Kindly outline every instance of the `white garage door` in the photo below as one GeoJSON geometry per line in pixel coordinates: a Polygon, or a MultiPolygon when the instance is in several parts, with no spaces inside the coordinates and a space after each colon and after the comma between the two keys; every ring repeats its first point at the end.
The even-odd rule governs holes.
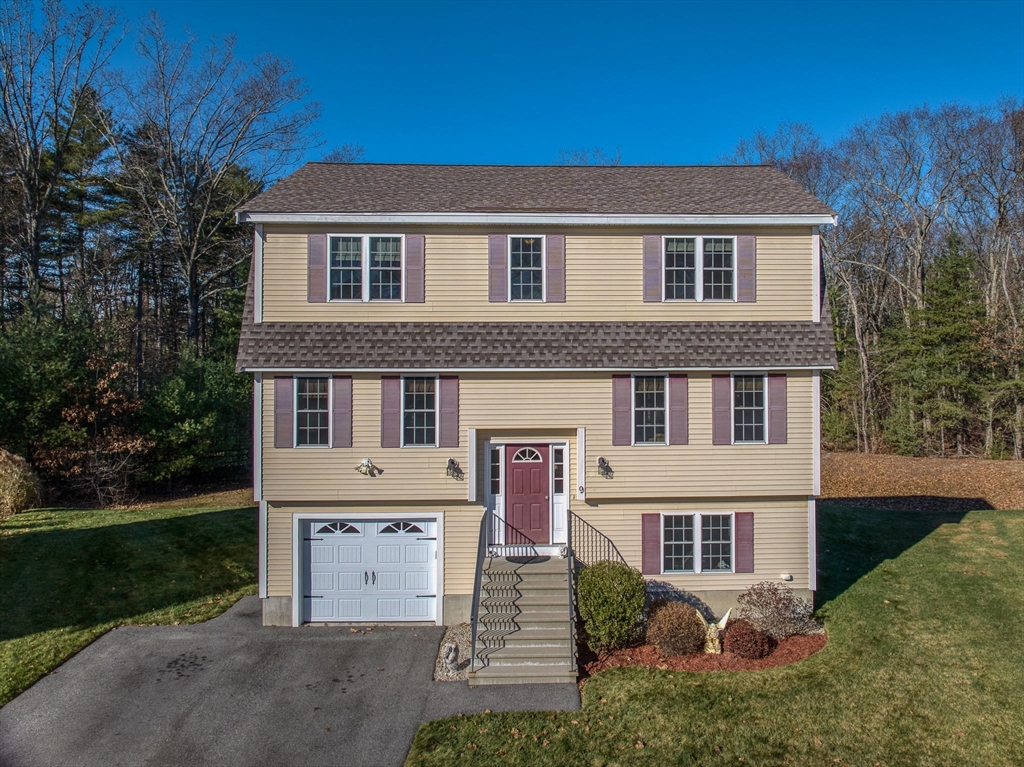
{"type": "Polygon", "coordinates": [[[436,618],[437,586],[437,559],[436,520],[308,520],[303,523],[305,551],[304,620],[309,621],[432,621],[436,618]]]}

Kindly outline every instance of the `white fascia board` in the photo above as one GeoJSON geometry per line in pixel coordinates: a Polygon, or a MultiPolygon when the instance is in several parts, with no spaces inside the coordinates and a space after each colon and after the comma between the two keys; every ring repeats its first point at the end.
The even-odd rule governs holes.
{"type": "Polygon", "coordinates": [[[328,374],[334,372],[347,374],[354,373],[368,373],[418,375],[423,374],[437,375],[439,370],[446,373],[527,373],[570,372],[619,372],[623,373],[674,372],[741,371],[745,373],[788,371],[810,371],[833,370],[834,366],[822,365],[820,366],[771,366],[759,367],[737,366],[697,367],[640,367],[634,368],[612,367],[584,367],[488,368],[462,368],[440,367],[412,368],[406,367],[384,368],[348,368],[330,367],[308,368],[262,368],[248,367],[242,368],[242,372],[259,372],[273,374],[328,374]]]}
{"type": "Polygon", "coordinates": [[[426,213],[422,212],[364,213],[284,213],[242,212],[235,215],[239,223],[278,224],[412,225],[483,225],[592,226],[717,226],[789,225],[808,226],[836,225],[836,216],[815,214],[765,215],[692,215],[545,213],[426,213]]]}

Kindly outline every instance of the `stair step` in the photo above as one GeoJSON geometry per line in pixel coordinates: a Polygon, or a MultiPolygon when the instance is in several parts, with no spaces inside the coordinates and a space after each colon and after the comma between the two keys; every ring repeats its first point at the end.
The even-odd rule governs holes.
{"type": "Polygon", "coordinates": [[[555,610],[531,610],[527,612],[519,611],[504,611],[487,609],[489,610],[478,617],[478,621],[482,624],[514,624],[521,629],[531,625],[539,628],[538,624],[568,624],[568,608],[555,610]]]}
{"type": "Polygon", "coordinates": [[[525,667],[525,671],[547,670],[553,668],[558,669],[563,668],[570,669],[572,664],[567,653],[563,653],[556,655],[546,655],[512,656],[504,654],[504,650],[491,654],[478,653],[478,663],[482,663],[486,668],[507,667],[511,666],[520,667],[525,667]]]}
{"type": "Polygon", "coordinates": [[[492,558],[485,560],[483,568],[484,573],[492,572],[551,573],[567,574],[568,563],[566,559],[543,557],[538,557],[527,561],[519,561],[502,558],[492,558]]]}
{"type": "Polygon", "coordinates": [[[487,607],[502,605],[514,605],[524,610],[535,607],[546,608],[555,608],[564,607],[568,612],[568,596],[564,591],[560,592],[555,591],[551,593],[531,594],[491,594],[481,599],[481,603],[487,607]]]}
{"type": "Polygon", "coordinates": [[[499,669],[489,670],[483,669],[469,674],[469,687],[476,687],[490,685],[521,684],[545,684],[549,683],[576,684],[578,675],[572,671],[564,671],[537,674],[525,673],[521,669],[513,668],[513,673],[494,674],[493,671],[507,672],[509,667],[500,667],[499,669]]]}
{"type": "Polygon", "coordinates": [[[537,627],[519,627],[509,630],[496,629],[492,630],[485,630],[478,633],[478,641],[526,641],[533,642],[560,641],[568,641],[573,637],[567,622],[564,626],[547,624],[537,627]]]}

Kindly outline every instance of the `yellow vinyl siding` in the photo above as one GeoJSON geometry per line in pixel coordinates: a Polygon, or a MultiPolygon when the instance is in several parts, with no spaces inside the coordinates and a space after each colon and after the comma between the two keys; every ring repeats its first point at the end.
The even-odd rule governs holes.
{"type": "Polygon", "coordinates": [[[611,373],[477,373],[460,375],[460,448],[380,448],[380,375],[356,374],[353,379],[353,448],[274,448],[273,380],[267,376],[263,406],[263,498],[275,501],[466,501],[466,483],[446,476],[447,459],[454,458],[467,470],[467,428],[477,428],[478,499],[483,500],[482,480],[486,462],[482,452],[485,440],[568,440],[569,445],[567,489],[576,489],[576,428],[587,428],[587,500],[615,499],[795,496],[812,494],[813,468],[811,373],[802,371],[788,373],[788,444],[711,445],[711,373],[689,374],[689,445],[670,446],[611,446],[611,373]],[[366,457],[384,472],[378,477],[366,477],[354,469],[366,457]],[[615,471],[613,480],[597,476],[597,457],[604,456],[615,471]]]}
{"type": "Polygon", "coordinates": [[[643,303],[642,235],[648,230],[587,229],[566,234],[566,303],[489,303],[488,298],[488,256],[487,231],[467,229],[442,233],[426,232],[425,303],[367,302],[307,303],[307,234],[313,231],[343,233],[342,229],[265,226],[263,316],[265,322],[290,321],[375,322],[440,321],[626,321],[812,320],[813,264],[811,228],[719,228],[661,229],[658,234],[757,235],[757,301],[753,303],[715,302],[643,303]]]}

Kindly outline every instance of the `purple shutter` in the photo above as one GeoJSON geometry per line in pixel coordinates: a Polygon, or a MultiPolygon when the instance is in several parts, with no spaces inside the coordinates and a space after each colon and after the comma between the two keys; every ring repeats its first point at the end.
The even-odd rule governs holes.
{"type": "Polygon", "coordinates": [[[488,236],[489,299],[490,302],[507,302],[507,236],[502,234],[488,236]]]}
{"type": "Polygon", "coordinates": [[[713,375],[712,379],[713,445],[728,445],[732,443],[731,392],[731,375],[713,375]]]}
{"type": "Polygon", "coordinates": [[[307,302],[327,302],[328,296],[327,234],[309,234],[307,240],[307,302]]]}
{"type": "Polygon", "coordinates": [[[332,448],[352,448],[352,376],[334,376],[332,380],[333,394],[332,417],[332,448]]]}
{"type": "Polygon", "coordinates": [[[737,241],[737,302],[756,302],[756,236],[738,236],[737,241]]]}
{"type": "Polygon", "coordinates": [[[613,417],[612,444],[617,446],[624,445],[631,445],[631,434],[632,428],[631,417],[632,384],[631,375],[612,375],[612,395],[613,417]]]}
{"type": "Polygon", "coordinates": [[[405,280],[404,301],[408,303],[424,303],[425,261],[425,235],[407,235],[405,239],[405,280]]]}
{"type": "Polygon", "coordinates": [[[381,381],[381,448],[397,448],[401,446],[401,378],[397,376],[382,376],[381,381]]]}
{"type": "Polygon", "coordinates": [[[677,445],[688,445],[688,379],[687,375],[673,374],[668,377],[669,434],[670,444],[677,445]]]}
{"type": "Polygon", "coordinates": [[[641,515],[642,521],[642,574],[647,575],[661,574],[661,515],[656,513],[646,513],[641,515]]]}
{"type": "Polygon", "coordinates": [[[546,235],[546,302],[565,303],[565,235],[546,235]]]}
{"type": "Polygon", "coordinates": [[[662,298],[662,237],[658,235],[644,235],[643,240],[643,302],[661,302],[662,298]]]}
{"type": "Polygon", "coordinates": [[[441,376],[439,380],[439,434],[438,443],[439,447],[452,448],[459,448],[459,378],[455,376],[441,376]]]}
{"type": "Polygon", "coordinates": [[[750,512],[738,512],[734,514],[735,534],[735,573],[754,573],[754,514],[750,512]]]}
{"type": "Polygon", "coordinates": [[[767,422],[768,444],[785,444],[787,440],[787,376],[783,374],[771,374],[767,376],[768,390],[767,394],[768,410],[767,422]]]}
{"type": "Polygon", "coordinates": [[[274,448],[292,448],[294,444],[294,421],[293,417],[294,399],[294,380],[291,376],[274,378],[274,448]]]}

